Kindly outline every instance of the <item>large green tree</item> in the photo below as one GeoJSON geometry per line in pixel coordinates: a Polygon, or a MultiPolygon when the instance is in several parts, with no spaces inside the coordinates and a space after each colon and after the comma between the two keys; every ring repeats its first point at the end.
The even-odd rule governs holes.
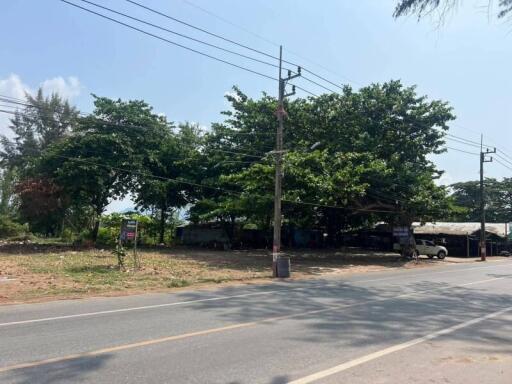
{"type": "Polygon", "coordinates": [[[53,145],[57,145],[67,139],[76,127],[79,115],[78,111],[56,93],[46,97],[40,88],[35,96],[26,95],[26,100],[22,109],[16,112],[9,126],[13,133],[13,139],[4,136],[0,138],[2,149],[0,156],[1,165],[4,169],[3,173],[5,177],[2,189],[2,210],[6,209],[8,204],[13,201],[9,195],[15,191],[18,216],[21,220],[28,223],[32,231],[45,234],[55,234],[61,224],[65,214],[65,193],[50,180],[38,173],[37,166],[44,152],[53,145]]]}
{"type": "Polygon", "coordinates": [[[135,100],[130,101],[114,100],[93,95],[95,107],[92,115],[81,118],[73,134],[65,140],[53,146],[47,151],[41,170],[54,180],[68,195],[72,206],[92,209],[95,218],[92,230],[92,239],[96,241],[101,215],[111,200],[125,196],[129,191],[134,191],[138,178],[144,171],[143,166],[144,159],[150,155],[148,148],[157,148],[169,129],[167,121],[153,112],[151,107],[143,101],[135,100]]]}
{"type": "MultiPolygon", "coordinates": [[[[284,169],[283,210],[286,224],[325,228],[333,240],[342,228],[353,228],[372,221],[383,220],[407,224],[415,220],[430,220],[449,208],[444,188],[436,186],[435,181],[441,174],[429,159],[429,155],[442,152],[447,124],[454,116],[446,103],[417,95],[414,87],[404,87],[398,80],[382,84],[375,84],[356,91],[346,86],[341,94],[326,94],[317,98],[297,99],[287,102],[286,108],[288,113],[284,138],[286,151],[284,169]]],[[[259,100],[250,99],[237,88],[228,98],[232,107],[223,123],[213,125],[205,147],[209,162],[204,180],[223,189],[205,192],[204,199],[192,210],[205,219],[217,218],[224,221],[247,223],[252,222],[266,229],[271,225],[274,169],[272,151],[274,140],[276,100],[266,94],[259,100]]]]}
{"type": "MultiPolygon", "coordinates": [[[[493,178],[487,178],[485,181],[485,198],[486,220],[490,222],[512,222],[512,178],[505,178],[500,181],[493,178]]],[[[477,222],[481,220],[480,203],[480,182],[476,180],[472,181],[461,182],[451,185],[453,202],[458,208],[451,217],[452,220],[461,221],[477,222]]]]}
{"type": "Polygon", "coordinates": [[[21,174],[27,174],[45,149],[68,136],[76,126],[79,113],[77,109],[71,106],[68,101],[63,99],[56,92],[50,96],[45,96],[40,88],[35,96],[26,93],[26,100],[24,108],[16,112],[9,126],[14,135],[13,139],[1,135],[2,150],[0,154],[2,165],[9,168],[17,168],[21,174]]]}
{"type": "Polygon", "coordinates": [[[146,154],[142,160],[141,171],[137,176],[137,182],[135,188],[135,201],[140,208],[159,211],[159,244],[164,242],[166,224],[168,219],[173,219],[176,212],[194,199],[194,182],[198,168],[198,161],[201,157],[199,151],[201,144],[201,139],[198,127],[192,124],[179,124],[179,131],[175,133],[165,125],[167,131],[159,142],[145,148],[146,154]]]}

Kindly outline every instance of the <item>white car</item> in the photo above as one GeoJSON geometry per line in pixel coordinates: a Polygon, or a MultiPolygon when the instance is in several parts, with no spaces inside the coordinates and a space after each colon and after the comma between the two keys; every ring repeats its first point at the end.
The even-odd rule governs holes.
{"type": "Polygon", "coordinates": [[[416,251],[417,255],[426,255],[430,258],[436,256],[440,259],[444,259],[448,253],[447,249],[443,246],[437,245],[433,242],[428,240],[424,240],[420,239],[421,240],[416,240],[416,251]]]}

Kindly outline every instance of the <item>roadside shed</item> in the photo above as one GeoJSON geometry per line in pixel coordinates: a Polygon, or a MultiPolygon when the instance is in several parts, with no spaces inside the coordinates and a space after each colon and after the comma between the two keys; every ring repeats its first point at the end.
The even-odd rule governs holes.
{"type": "MultiPolygon", "coordinates": [[[[479,251],[478,247],[480,235],[480,222],[430,222],[422,224],[418,222],[412,224],[416,239],[423,239],[432,240],[436,243],[446,246],[448,250],[449,255],[466,257],[479,256],[479,251]]],[[[492,256],[507,248],[507,237],[509,230],[507,223],[486,223],[486,239],[487,255],[492,256]]]]}

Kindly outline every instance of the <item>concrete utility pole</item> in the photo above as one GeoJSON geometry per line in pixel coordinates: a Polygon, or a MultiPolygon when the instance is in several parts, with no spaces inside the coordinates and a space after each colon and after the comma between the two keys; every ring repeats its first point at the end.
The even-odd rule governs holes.
{"type": "Polygon", "coordinates": [[[286,82],[301,75],[301,69],[299,66],[296,74],[292,75],[291,71],[288,71],[288,75],[286,78],[282,78],[282,46],[280,46],[279,63],[279,84],[278,107],[276,113],[278,121],[278,124],[276,136],[276,145],[275,156],[276,160],[275,175],[274,217],[273,240],[273,261],[272,268],[274,277],[278,277],[277,263],[281,247],[281,232],[282,220],[281,209],[282,187],[282,166],[283,144],[283,137],[284,119],[286,115],[286,112],[284,108],[284,99],[295,94],[295,86],[293,86],[291,93],[285,93],[286,82]]]}
{"type": "Polygon", "coordinates": [[[492,162],[493,158],[491,156],[488,160],[485,156],[491,153],[496,153],[496,147],[492,152],[487,148],[485,152],[483,150],[483,134],[481,137],[480,168],[480,209],[481,219],[480,242],[480,251],[481,261],[486,261],[486,245],[485,222],[485,199],[484,176],[484,162],[492,162]]]}

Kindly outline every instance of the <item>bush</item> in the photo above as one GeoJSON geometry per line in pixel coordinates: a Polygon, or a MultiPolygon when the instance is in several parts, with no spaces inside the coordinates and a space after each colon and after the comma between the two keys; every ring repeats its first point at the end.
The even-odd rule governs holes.
{"type": "Polygon", "coordinates": [[[62,231],[61,236],[62,241],[66,242],[71,243],[76,240],[76,236],[74,232],[69,228],[66,228],[62,231]]]}
{"type": "Polygon", "coordinates": [[[22,225],[14,221],[10,218],[6,216],[0,216],[0,238],[5,238],[18,237],[23,236],[29,232],[26,225],[22,225]]]}
{"type": "Polygon", "coordinates": [[[100,227],[98,231],[98,234],[96,242],[97,245],[104,246],[112,247],[116,245],[117,241],[117,237],[119,236],[118,232],[119,231],[114,228],[104,227],[100,227]]]}
{"type": "Polygon", "coordinates": [[[32,234],[30,233],[25,233],[27,234],[18,235],[7,238],[8,241],[13,242],[33,242],[38,240],[38,238],[32,234]]]}

